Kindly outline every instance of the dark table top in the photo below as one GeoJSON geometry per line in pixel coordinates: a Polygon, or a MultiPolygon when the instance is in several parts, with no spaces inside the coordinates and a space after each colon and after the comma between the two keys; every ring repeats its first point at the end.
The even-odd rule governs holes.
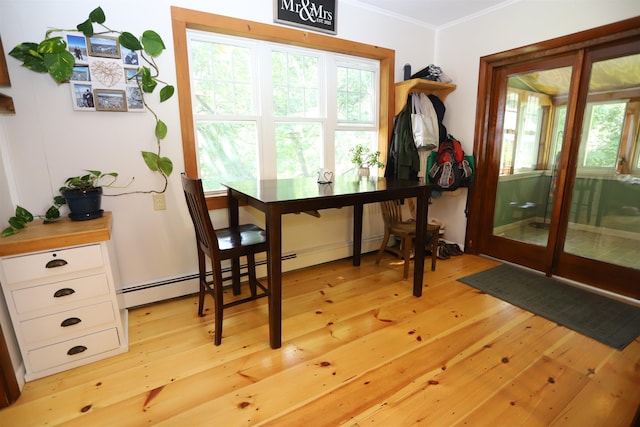
{"type": "Polygon", "coordinates": [[[430,185],[421,181],[405,180],[393,180],[376,177],[342,176],[335,178],[334,182],[326,184],[318,184],[315,177],[284,179],[238,181],[222,183],[227,187],[263,203],[277,203],[319,199],[343,199],[346,203],[348,198],[356,195],[366,200],[369,195],[372,202],[377,200],[376,194],[389,191],[401,193],[430,185]]]}

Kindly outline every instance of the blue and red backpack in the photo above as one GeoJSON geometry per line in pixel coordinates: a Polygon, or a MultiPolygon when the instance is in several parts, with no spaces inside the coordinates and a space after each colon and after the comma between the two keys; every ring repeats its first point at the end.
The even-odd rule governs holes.
{"type": "Polygon", "coordinates": [[[471,182],[473,174],[472,167],[463,150],[459,141],[449,134],[447,139],[440,142],[437,152],[435,151],[431,153],[433,163],[428,173],[429,181],[444,190],[452,191],[460,187],[468,187],[471,182]]]}

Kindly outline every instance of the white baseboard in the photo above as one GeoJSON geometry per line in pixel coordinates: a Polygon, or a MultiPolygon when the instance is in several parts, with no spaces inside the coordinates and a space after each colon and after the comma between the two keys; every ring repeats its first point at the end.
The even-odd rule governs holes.
{"type": "MultiPolygon", "coordinates": [[[[134,307],[169,299],[197,293],[198,289],[197,273],[190,274],[147,283],[125,286],[120,293],[126,308],[134,307]]],[[[337,244],[300,250],[292,254],[283,254],[282,268],[283,272],[291,271],[352,256],[352,244],[337,244]]],[[[381,243],[381,236],[362,240],[362,253],[377,251],[381,243]]],[[[266,266],[263,260],[257,260],[258,265],[256,271],[257,277],[266,277],[266,266]]]]}

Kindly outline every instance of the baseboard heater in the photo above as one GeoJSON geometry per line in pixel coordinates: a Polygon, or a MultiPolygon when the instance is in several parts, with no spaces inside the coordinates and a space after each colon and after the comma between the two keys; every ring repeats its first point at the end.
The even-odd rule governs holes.
{"type": "MultiPolygon", "coordinates": [[[[125,288],[120,292],[123,294],[156,288],[182,282],[192,280],[198,280],[198,273],[195,274],[187,275],[165,280],[157,281],[125,288]]],[[[223,268],[223,275],[227,275],[223,279],[223,287],[231,286],[230,279],[231,267],[223,268]]],[[[297,258],[297,254],[293,254],[283,255],[282,258],[283,261],[297,258]]],[[[245,264],[240,265],[241,271],[241,278],[247,275],[246,269],[247,265],[245,264]]],[[[256,261],[256,266],[266,265],[266,260],[256,261]]],[[[212,277],[212,272],[208,270],[207,275],[212,277]]]]}

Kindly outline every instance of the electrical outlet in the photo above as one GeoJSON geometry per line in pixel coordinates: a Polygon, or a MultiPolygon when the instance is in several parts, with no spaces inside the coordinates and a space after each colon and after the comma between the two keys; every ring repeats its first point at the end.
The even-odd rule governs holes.
{"type": "Polygon", "coordinates": [[[153,202],[154,210],[166,210],[166,202],[165,195],[163,194],[154,194],[153,197],[153,202]]]}

